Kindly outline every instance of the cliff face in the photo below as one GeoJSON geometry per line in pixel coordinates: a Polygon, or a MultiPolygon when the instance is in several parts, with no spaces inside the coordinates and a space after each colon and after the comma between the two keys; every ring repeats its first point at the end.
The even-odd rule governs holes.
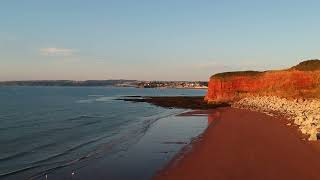
{"type": "Polygon", "coordinates": [[[210,103],[232,102],[232,101],[240,99],[247,96],[258,95],[269,95],[290,98],[297,98],[302,97],[306,98],[313,97],[320,97],[320,60],[308,60],[310,61],[305,61],[287,70],[258,72],[254,71],[230,72],[217,74],[212,76],[209,81],[208,90],[205,100],[210,103]]]}

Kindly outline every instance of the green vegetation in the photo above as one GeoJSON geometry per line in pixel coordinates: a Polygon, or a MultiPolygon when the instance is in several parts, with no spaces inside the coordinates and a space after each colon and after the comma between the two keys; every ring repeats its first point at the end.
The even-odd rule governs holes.
{"type": "Polygon", "coordinates": [[[256,76],[261,74],[264,72],[256,71],[237,71],[233,72],[225,72],[216,74],[210,77],[213,78],[224,78],[236,76],[256,76]]]}
{"type": "Polygon", "coordinates": [[[320,60],[316,59],[314,60],[310,60],[304,61],[293,67],[291,69],[303,71],[311,71],[320,70],[320,60]]]}
{"type": "MultiPolygon", "coordinates": [[[[313,71],[320,70],[320,60],[316,59],[312,60],[310,60],[304,61],[295,66],[294,66],[288,70],[292,70],[309,71],[313,71]]],[[[236,76],[257,76],[262,74],[267,71],[237,71],[233,72],[225,72],[216,74],[210,77],[213,78],[226,78],[236,76]]],[[[270,70],[269,72],[271,72],[270,70]]]]}

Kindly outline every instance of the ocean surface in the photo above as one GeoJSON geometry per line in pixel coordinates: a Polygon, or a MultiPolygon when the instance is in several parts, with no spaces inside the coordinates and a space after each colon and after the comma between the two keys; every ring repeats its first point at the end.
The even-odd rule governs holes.
{"type": "Polygon", "coordinates": [[[207,126],[207,117],[199,116],[182,117],[176,115],[188,111],[184,109],[170,109],[159,107],[145,103],[137,103],[115,100],[122,96],[138,95],[143,96],[184,96],[205,95],[206,90],[175,89],[148,89],[101,87],[0,87],[0,179],[140,179],[149,179],[175,155],[179,150],[204,131],[207,126]]]}

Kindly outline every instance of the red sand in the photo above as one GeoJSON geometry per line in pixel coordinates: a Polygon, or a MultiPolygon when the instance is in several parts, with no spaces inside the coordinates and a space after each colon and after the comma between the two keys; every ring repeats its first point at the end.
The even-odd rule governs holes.
{"type": "Polygon", "coordinates": [[[184,151],[179,155],[166,167],[155,176],[154,179],[195,180],[212,179],[216,180],[237,179],[253,180],[262,179],[282,180],[291,179],[306,179],[310,180],[315,179],[320,179],[320,153],[319,144],[312,143],[302,140],[301,134],[298,133],[297,128],[286,126],[287,120],[271,117],[261,113],[244,110],[229,108],[221,108],[210,112],[214,115],[208,118],[211,123],[207,130],[199,140],[194,142],[190,151],[184,151]]]}

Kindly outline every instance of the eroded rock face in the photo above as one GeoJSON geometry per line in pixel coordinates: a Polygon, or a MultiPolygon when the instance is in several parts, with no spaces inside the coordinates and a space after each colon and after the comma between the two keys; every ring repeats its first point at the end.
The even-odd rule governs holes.
{"type": "MultiPolygon", "coordinates": [[[[305,61],[287,70],[258,72],[256,71],[229,72],[214,75],[210,78],[208,90],[205,100],[209,103],[218,103],[227,102],[238,108],[244,108],[264,112],[273,116],[273,112],[280,113],[290,117],[293,123],[299,126],[299,128],[303,134],[309,135],[309,140],[316,140],[320,138],[320,60],[308,60],[310,61],[305,61]]],[[[287,125],[290,126],[291,122],[287,125]]]]}
{"type": "Polygon", "coordinates": [[[211,77],[209,81],[208,91],[205,100],[210,103],[232,102],[248,96],[256,95],[261,96],[273,96],[291,98],[299,98],[320,97],[320,65],[320,60],[312,60],[303,62],[298,65],[286,70],[259,72],[253,71],[233,72],[216,74],[211,77]]]}

